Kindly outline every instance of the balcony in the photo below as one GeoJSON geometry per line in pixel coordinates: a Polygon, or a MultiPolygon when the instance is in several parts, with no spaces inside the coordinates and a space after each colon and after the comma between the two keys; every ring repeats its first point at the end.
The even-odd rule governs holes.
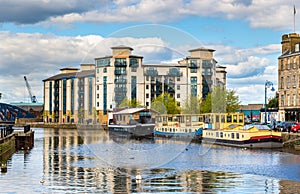
{"type": "Polygon", "coordinates": [[[114,66],[117,67],[126,67],[127,65],[127,64],[125,60],[123,61],[116,60],[114,63],[114,66]]]}
{"type": "Polygon", "coordinates": [[[116,84],[126,84],[127,82],[127,80],[125,79],[115,79],[114,82],[116,84]]]}
{"type": "Polygon", "coordinates": [[[124,100],[126,96],[122,96],[118,95],[119,96],[115,96],[114,100],[118,102],[120,102],[124,100]]]}
{"type": "Polygon", "coordinates": [[[180,72],[180,70],[176,68],[172,68],[172,70],[171,68],[167,74],[167,76],[174,77],[180,77],[184,75],[182,74],[184,73],[180,72]]]}
{"type": "Polygon", "coordinates": [[[114,73],[116,75],[127,75],[127,71],[121,70],[115,70],[114,73]]]}
{"type": "Polygon", "coordinates": [[[155,69],[146,69],[145,75],[148,76],[153,76],[151,77],[158,76],[158,71],[155,69]]]}
{"type": "Polygon", "coordinates": [[[127,93],[127,88],[125,87],[120,87],[122,88],[117,87],[115,89],[114,87],[114,92],[117,93],[127,93]]]}
{"type": "Polygon", "coordinates": [[[200,67],[197,63],[191,62],[189,63],[189,68],[195,68],[193,69],[200,68],[200,67]]]}

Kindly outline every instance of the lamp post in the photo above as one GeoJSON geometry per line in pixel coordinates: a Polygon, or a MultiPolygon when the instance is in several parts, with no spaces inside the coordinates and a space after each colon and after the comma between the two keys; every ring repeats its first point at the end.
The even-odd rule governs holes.
{"type": "Polygon", "coordinates": [[[271,90],[272,92],[275,91],[274,86],[273,88],[273,83],[270,81],[266,80],[265,85],[265,107],[264,105],[265,111],[265,116],[264,114],[265,118],[264,123],[267,124],[267,106],[266,108],[267,102],[267,88],[270,88],[271,86],[271,90]]]}

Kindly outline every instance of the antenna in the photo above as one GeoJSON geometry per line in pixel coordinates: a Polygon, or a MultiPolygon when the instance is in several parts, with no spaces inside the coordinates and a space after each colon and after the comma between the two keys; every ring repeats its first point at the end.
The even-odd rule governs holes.
{"type": "Polygon", "coordinates": [[[296,10],[295,3],[294,5],[294,34],[295,32],[295,20],[296,10]]]}

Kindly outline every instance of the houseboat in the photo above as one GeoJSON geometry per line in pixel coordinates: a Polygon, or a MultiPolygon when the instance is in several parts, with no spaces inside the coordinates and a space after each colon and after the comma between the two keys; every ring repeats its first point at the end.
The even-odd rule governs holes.
{"type": "Polygon", "coordinates": [[[196,115],[181,114],[177,115],[162,115],[156,116],[155,120],[155,124],[154,135],[157,137],[174,137],[178,139],[190,139],[196,141],[201,141],[202,134],[202,130],[204,126],[203,117],[202,115],[196,115]]]}
{"type": "Polygon", "coordinates": [[[111,134],[127,135],[130,137],[148,137],[153,138],[154,134],[154,125],[155,127],[154,117],[156,113],[155,111],[143,108],[128,108],[112,113],[112,117],[113,118],[109,119],[108,129],[111,134]]]}
{"type": "Polygon", "coordinates": [[[244,125],[244,117],[243,113],[223,113],[221,114],[206,114],[204,117],[205,128],[203,131],[203,142],[207,143],[211,143],[221,145],[233,146],[247,148],[280,148],[283,146],[282,141],[281,132],[276,132],[272,130],[266,125],[244,125]]]}

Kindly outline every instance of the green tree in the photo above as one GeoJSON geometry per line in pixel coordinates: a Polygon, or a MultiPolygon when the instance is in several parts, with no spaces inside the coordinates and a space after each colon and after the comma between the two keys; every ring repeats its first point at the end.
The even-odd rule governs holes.
{"type": "Polygon", "coordinates": [[[226,95],[226,112],[229,113],[237,112],[238,111],[240,107],[240,103],[241,103],[238,96],[234,90],[227,90],[226,95]]]}
{"type": "Polygon", "coordinates": [[[211,112],[218,113],[225,112],[229,113],[236,112],[238,111],[240,107],[240,103],[239,98],[234,90],[224,90],[221,88],[216,87],[212,94],[209,93],[206,98],[206,99],[202,101],[200,107],[201,113],[213,113],[211,112]]]}
{"type": "Polygon", "coordinates": [[[209,92],[208,94],[204,100],[203,99],[200,105],[200,113],[211,113],[212,111],[212,106],[211,95],[209,92]]]}
{"type": "Polygon", "coordinates": [[[191,95],[186,99],[186,102],[185,100],[184,104],[182,108],[182,111],[180,111],[184,114],[199,114],[200,112],[200,99],[197,98],[197,96],[191,95]]]}
{"type": "Polygon", "coordinates": [[[153,100],[151,104],[151,108],[162,114],[179,114],[180,112],[180,107],[179,107],[177,102],[176,101],[170,94],[166,93],[159,95],[158,97],[153,100]]]}
{"type": "Polygon", "coordinates": [[[141,102],[140,102],[135,99],[130,100],[127,98],[126,98],[120,103],[119,107],[136,107],[141,106],[141,102]]]}
{"type": "Polygon", "coordinates": [[[215,87],[211,95],[211,104],[212,108],[211,108],[213,113],[222,113],[226,112],[226,107],[227,95],[227,91],[222,87],[218,86],[216,87],[215,87]]]}
{"type": "Polygon", "coordinates": [[[267,105],[267,108],[278,108],[278,97],[276,96],[271,99],[269,101],[267,105]]]}

